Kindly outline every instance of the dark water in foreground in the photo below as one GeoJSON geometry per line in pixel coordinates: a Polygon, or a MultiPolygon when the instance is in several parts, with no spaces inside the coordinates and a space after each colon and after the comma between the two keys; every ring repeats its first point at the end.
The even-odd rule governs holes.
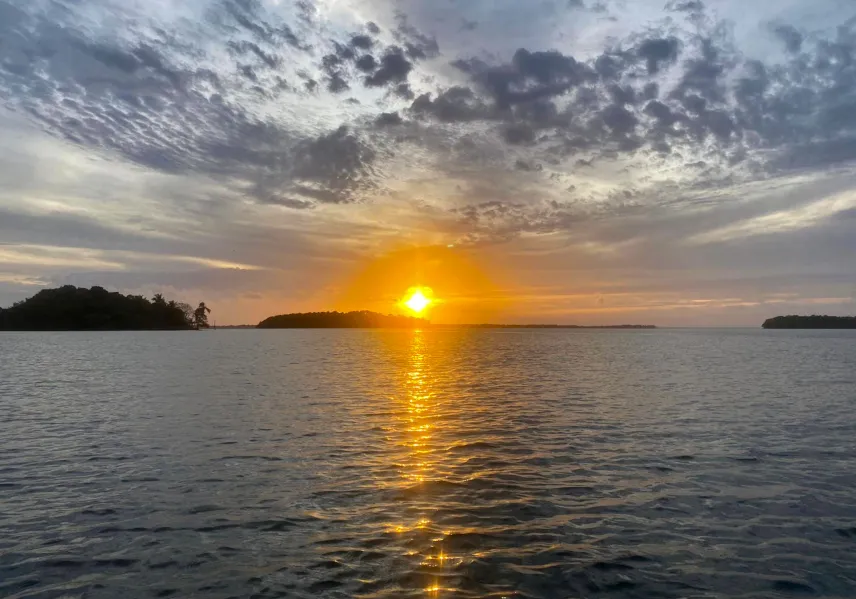
{"type": "Polygon", "coordinates": [[[217,331],[202,333],[0,334],[0,597],[509,597],[856,597],[856,331],[657,331],[473,331],[469,332],[217,331]]]}

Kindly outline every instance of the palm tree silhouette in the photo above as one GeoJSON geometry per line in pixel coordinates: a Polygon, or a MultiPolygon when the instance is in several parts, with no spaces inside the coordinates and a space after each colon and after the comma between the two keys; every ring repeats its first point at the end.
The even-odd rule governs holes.
{"type": "Polygon", "coordinates": [[[199,306],[195,309],[194,314],[194,324],[196,329],[207,328],[209,327],[208,318],[207,314],[211,312],[210,308],[206,306],[205,302],[200,302],[199,306]]]}

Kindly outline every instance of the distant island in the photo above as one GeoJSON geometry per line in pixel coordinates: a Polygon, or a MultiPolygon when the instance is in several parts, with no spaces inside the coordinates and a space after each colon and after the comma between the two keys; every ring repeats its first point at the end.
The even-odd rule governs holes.
{"type": "Polygon", "coordinates": [[[208,327],[207,314],[211,311],[203,302],[195,309],[188,304],[167,300],[160,294],[156,294],[151,301],[142,296],[124,295],[96,286],[89,289],[68,285],[58,288],[41,290],[33,296],[6,309],[0,309],[0,330],[13,331],[74,331],[141,330],[190,330],[208,327]]]}
{"type": "Polygon", "coordinates": [[[521,325],[513,324],[431,324],[428,320],[421,318],[388,315],[367,311],[344,312],[322,312],[287,314],[271,317],[261,322],[256,327],[262,329],[310,328],[383,328],[406,329],[458,329],[462,328],[477,329],[574,329],[654,329],[654,325],[629,325],[595,326],[540,324],[521,325]]]}
{"type": "Polygon", "coordinates": [[[619,324],[621,325],[570,325],[548,324],[457,324],[455,325],[432,325],[433,328],[465,328],[488,329],[656,329],[656,325],[619,324]]]}
{"type": "Polygon", "coordinates": [[[768,319],[763,323],[762,328],[767,329],[856,329],[856,317],[847,317],[820,315],[803,316],[791,315],[786,316],[779,316],[768,319]]]}
{"type": "Polygon", "coordinates": [[[257,324],[258,329],[315,328],[386,328],[409,329],[424,328],[431,325],[427,320],[413,317],[386,315],[368,311],[354,311],[345,313],[339,312],[319,312],[286,314],[270,317],[257,324]]]}

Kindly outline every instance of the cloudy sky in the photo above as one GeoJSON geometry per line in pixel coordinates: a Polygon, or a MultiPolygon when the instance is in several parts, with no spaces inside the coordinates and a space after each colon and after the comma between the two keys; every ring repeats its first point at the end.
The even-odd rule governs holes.
{"type": "Polygon", "coordinates": [[[849,0],[96,0],[0,0],[0,307],[22,299],[42,287],[71,283],[210,303],[218,324],[255,322],[273,313],[332,308],[394,309],[395,300],[412,284],[430,285],[443,301],[433,320],[589,323],[643,322],[664,325],[755,325],[775,313],[856,313],[856,4],[849,0]]]}

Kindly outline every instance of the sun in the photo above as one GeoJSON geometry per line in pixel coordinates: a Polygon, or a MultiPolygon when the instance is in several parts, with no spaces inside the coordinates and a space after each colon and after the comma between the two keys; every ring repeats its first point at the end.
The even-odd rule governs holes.
{"type": "Polygon", "coordinates": [[[402,302],[403,305],[415,314],[421,314],[434,302],[430,299],[431,291],[426,288],[411,288],[402,302]]]}

